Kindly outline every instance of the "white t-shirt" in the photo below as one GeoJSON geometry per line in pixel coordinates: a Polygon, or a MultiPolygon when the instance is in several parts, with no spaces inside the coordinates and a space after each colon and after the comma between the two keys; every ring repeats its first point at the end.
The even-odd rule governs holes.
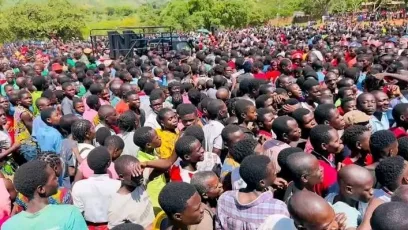
{"type": "Polygon", "coordinates": [[[222,149],[223,147],[223,143],[221,135],[222,130],[224,129],[224,125],[219,122],[220,121],[210,120],[203,128],[205,139],[205,145],[204,147],[205,151],[209,152],[213,152],[213,148],[222,149]]]}

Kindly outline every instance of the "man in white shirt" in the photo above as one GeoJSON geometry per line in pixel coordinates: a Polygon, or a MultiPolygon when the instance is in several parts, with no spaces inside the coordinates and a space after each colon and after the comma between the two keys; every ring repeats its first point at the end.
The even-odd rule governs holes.
{"type": "Polygon", "coordinates": [[[221,134],[222,130],[224,129],[224,125],[220,121],[228,116],[228,112],[227,107],[222,100],[213,100],[208,104],[207,109],[209,118],[209,122],[203,128],[205,139],[205,146],[204,144],[205,151],[215,153],[219,155],[221,152],[223,145],[221,134]]]}
{"type": "Polygon", "coordinates": [[[163,107],[163,99],[160,94],[151,94],[150,97],[150,107],[152,108],[153,112],[149,114],[149,115],[146,119],[144,126],[151,127],[154,129],[156,129],[161,128],[160,124],[157,121],[157,114],[163,107]]]}
{"type": "Polygon", "coordinates": [[[88,226],[102,227],[107,226],[108,218],[108,208],[113,195],[117,192],[121,185],[120,181],[116,180],[110,178],[107,172],[107,169],[111,163],[111,157],[106,147],[99,146],[93,149],[89,154],[86,160],[90,168],[94,171],[94,175],[85,180],[81,180],[75,183],[72,190],[72,196],[74,205],[78,207],[83,214],[88,226]]]}

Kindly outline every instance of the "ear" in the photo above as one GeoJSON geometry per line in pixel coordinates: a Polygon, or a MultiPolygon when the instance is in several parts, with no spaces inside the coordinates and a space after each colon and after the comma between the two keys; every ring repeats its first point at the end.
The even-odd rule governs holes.
{"type": "Polygon", "coordinates": [[[47,123],[51,123],[51,118],[48,118],[46,119],[47,123]]]}
{"type": "Polygon", "coordinates": [[[303,174],[300,179],[301,179],[301,183],[302,181],[305,185],[308,181],[306,174],[303,174]]]}
{"type": "Polygon", "coordinates": [[[124,178],[122,174],[118,174],[119,180],[123,181],[124,179],[124,178]]]}
{"type": "Polygon", "coordinates": [[[356,149],[359,149],[360,151],[361,147],[361,142],[359,141],[357,141],[355,145],[356,149]]]}
{"type": "Polygon", "coordinates": [[[241,113],[240,116],[244,119],[246,119],[247,115],[245,113],[241,113]]]}
{"type": "Polygon", "coordinates": [[[401,115],[400,118],[401,121],[405,121],[405,116],[403,115],[401,115]]]}
{"type": "Polygon", "coordinates": [[[179,223],[182,219],[182,217],[181,213],[177,213],[173,214],[173,219],[179,221],[179,223]]]}
{"type": "Polygon", "coordinates": [[[282,136],[284,139],[288,139],[288,134],[287,133],[283,133],[282,136]]]}
{"type": "Polygon", "coordinates": [[[323,150],[327,150],[327,144],[326,143],[322,143],[321,146],[321,147],[323,150]]]}
{"type": "Polygon", "coordinates": [[[146,146],[146,148],[152,148],[152,144],[151,143],[147,143],[146,146]]]}
{"type": "Polygon", "coordinates": [[[265,187],[266,187],[266,184],[264,180],[260,180],[259,182],[260,186],[265,187]]]}
{"type": "Polygon", "coordinates": [[[407,186],[408,182],[408,177],[406,177],[404,176],[402,180],[402,184],[406,184],[407,186]]]}
{"type": "Polygon", "coordinates": [[[190,156],[188,155],[184,155],[184,159],[188,161],[189,159],[190,161],[190,156]]]}
{"type": "Polygon", "coordinates": [[[37,190],[38,194],[45,194],[46,192],[44,186],[41,185],[37,187],[37,190]]]}
{"type": "Polygon", "coordinates": [[[203,199],[208,199],[208,197],[207,193],[202,193],[201,196],[203,199]]]}
{"type": "Polygon", "coordinates": [[[326,120],[324,122],[325,125],[329,125],[330,122],[326,120]]]}
{"type": "Polygon", "coordinates": [[[292,92],[287,92],[287,93],[289,97],[292,96],[292,92]]]}
{"type": "Polygon", "coordinates": [[[345,189],[345,190],[348,194],[352,194],[353,192],[352,186],[348,185],[347,185],[345,189]]]}

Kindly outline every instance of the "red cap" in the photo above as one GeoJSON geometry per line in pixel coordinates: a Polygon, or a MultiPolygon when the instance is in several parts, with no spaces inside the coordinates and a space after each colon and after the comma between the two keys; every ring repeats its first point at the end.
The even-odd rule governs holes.
{"type": "Polygon", "coordinates": [[[62,71],[63,69],[63,68],[59,63],[55,63],[53,64],[52,65],[52,71],[62,71]]]}

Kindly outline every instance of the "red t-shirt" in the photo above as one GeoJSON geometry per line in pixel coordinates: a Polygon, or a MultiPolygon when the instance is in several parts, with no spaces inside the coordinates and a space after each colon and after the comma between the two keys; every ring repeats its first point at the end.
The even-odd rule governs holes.
{"type": "Polygon", "coordinates": [[[403,137],[408,136],[405,130],[399,127],[395,127],[391,128],[388,130],[392,131],[397,139],[401,137],[403,137]]]}
{"type": "MultiPolygon", "coordinates": [[[[366,159],[365,157],[365,161],[364,163],[366,166],[369,165],[373,164],[374,162],[373,158],[371,154],[367,154],[366,159]]],[[[341,162],[345,165],[351,165],[355,163],[350,159],[352,158],[348,157],[347,157],[341,162]]]]}
{"type": "Polygon", "coordinates": [[[273,71],[268,71],[266,74],[267,79],[273,81],[271,82],[275,82],[277,78],[281,75],[280,71],[275,70],[273,71]]]}
{"type": "Polygon", "coordinates": [[[7,129],[9,135],[10,135],[11,140],[11,144],[14,144],[15,136],[14,138],[15,133],[14,126],[14,120],[13,116],[7,115],[6,116],[6,121],[7,119],[6,126],[8,127],[8,131],[7,129]]]}
{"type": "Polygon", "coordinates": [[[261,72],[259,73],[254,74],[254,78],[262,80],[269,80],[267,75],[265,73],[261,72]]]}
{"type": "Polygon", "coordinates": [[[129,106],[128,105],[125,101],[121,100],[120,100],[116,106],[116,110],[119,115],[120,115],[124,113],[129,110],[129,106]]]}
{"type": "Polygon", "coordinates": [[[325,161],[321,160],[319,160],[319,164],[323,169],[323,182],[314,186],[314,191],[319,195],[323,197],[325,197],[328,193],[330,188],[336,184],[337,182],[337,170],[330,165],[330,164],[325,161]]]}

